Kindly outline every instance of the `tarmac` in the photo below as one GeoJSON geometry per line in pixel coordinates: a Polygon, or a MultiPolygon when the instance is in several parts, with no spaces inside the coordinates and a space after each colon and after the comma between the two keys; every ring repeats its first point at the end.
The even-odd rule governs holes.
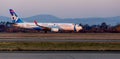
{"type": "Polygon", "coordinates": [[[0,42],[115,42],[119,43],[120,41],[120,33],[0,33],[0,42]]]}

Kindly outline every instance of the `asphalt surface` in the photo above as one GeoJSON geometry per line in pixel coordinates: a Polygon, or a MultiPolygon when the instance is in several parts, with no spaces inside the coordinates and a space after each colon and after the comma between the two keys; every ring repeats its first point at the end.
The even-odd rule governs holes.
{"type": "Polygon", "coordinates": [[[28,38],[19,38],[17,39],[0,39],[0,42],[120,42],[120,40],[118,39],[52,39],[38,38],[30,38],[32,39],[28,38]]]}
{"type": "Polygon", "coordinates": [[[120,53],[111,53],[107,52],[109,53],[100,52],[96,53],[97,52],[56,52],[52,51],[50,52],[46,51],[48,52],[41,51],[43,52],[39,52],[33,53],[35,52],[31,53],[33,52],[29,53],[23,52],[18,53],[20,52],[13,52],[9,53],[11,52],[6,53],[2,52],[1,54],[0,52],[0,59],[120,59],[120,53]]]}

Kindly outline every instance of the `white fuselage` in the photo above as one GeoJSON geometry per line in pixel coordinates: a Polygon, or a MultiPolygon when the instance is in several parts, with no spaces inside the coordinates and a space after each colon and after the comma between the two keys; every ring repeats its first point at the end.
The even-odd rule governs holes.
{"type": "MultiPolygon", "coordinates": [[[[66,30],[70,31],[74,31],[78,32],[78,31],[82,30],[82,27],[77,24],[69,23],[38,23],[39,25],[44,27],[51,28],[51,29],[56,28],[62,31],[62,30],[65,31],[63,30],[68,31],[66,30]]],[[[18,23],[13,26],[15,26],[23,28],[40,28],[34,24],[36,23],[18,23]]]]}
{"type": "Polygon", "coordinates": [[[49,30],[54,32],[65,31],[73,31],[77,32],[83,29],[82,28],[82,27],[77,24],[69,23],[37,23],[35,20],[34,23],[27,23],[22,21],[22,19],[20,19],[13,9],[9,9],[10,13],[12,17],[10,18],[12,18],[12,22],[16,24],[12,24],[17,27],[24,28],[32,29],[41,30],[48,31],[49,30]]]}

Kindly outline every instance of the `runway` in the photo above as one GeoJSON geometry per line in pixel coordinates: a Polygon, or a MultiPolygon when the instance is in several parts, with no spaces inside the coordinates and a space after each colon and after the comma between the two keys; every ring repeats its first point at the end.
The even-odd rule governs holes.
{"type": "Polygon", "coordinates": [[[35,52],[6,52],[8,53],[4,52],[1,52],[0,54],[0,58],[3,59],[119,59],[120,57],[120,53],[116,53],[104,52],[70,52],[72,51],[66,52],[53,52],[55,51],[47,52],[43,52],[45,51],[39,52],[37,50],[36,54],[35,52]]]}
{"type": "Polygon", "coordinates": [[[120,40],[116,39],[115,40],[113,39],[41,39],[33,38],[35,39],[31,38],[31,39],[26,38],[28,39],[24,38],[20,38],[22,39],[19,38],[17,39],[0,39],[0,42],[109,42],[107,43],[112,42],[116,43],[114,42],[119,43],[120,41],[120,40]]]}

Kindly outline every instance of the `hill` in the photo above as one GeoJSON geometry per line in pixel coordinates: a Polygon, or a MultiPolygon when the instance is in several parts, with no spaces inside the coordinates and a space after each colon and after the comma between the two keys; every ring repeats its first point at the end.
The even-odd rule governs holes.
{"type": "MultiPolygon", "coordinates": [[[[42,23],[47,22],[52,22],[63,23],[67,23],[65,22],[70,23],[76,23],[81,24],[79,23],[92,25],[97,24],[101,24],[102,22],[106,22],[108,24],[115,25],[120,23],[120,16],[114,17],[109,17],[103,18],[99,17],[93,18],[95,17],[91,18],[64,18],[66,19],[61,18],[51,15],[38,15],[34,16],[25,18],[21,18],[25,21],[28,22],[34,22],[32,21],[37,20],[39,22],[44,22],[42,23]]],[[[9,17],[1,16],[0,15],[0,20],[3,21],[11,21],[9,17]]]]}
{"type": "Polygon", "coordinates": [[[11,18],[3,16],[0,16],[0,21],[6,21],[4,22],[11,21],[11,18]]]}

